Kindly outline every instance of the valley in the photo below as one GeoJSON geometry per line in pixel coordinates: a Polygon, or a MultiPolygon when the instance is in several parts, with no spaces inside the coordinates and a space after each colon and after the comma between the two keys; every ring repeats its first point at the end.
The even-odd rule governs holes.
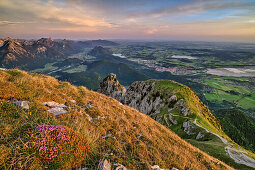
{"type": "Polygon", "coordinates": [[[101,80],[111,72],[117,74],[121,83],[125,86],[129,86],[134,81],[144,80],[152,78],[161,79],[168,79],[175,80],[192,88],[198,95],[209,107],[213,112],[219,109],[234,107],[241,109],[251,116],[255,117],[255,101],[254,94],[255,84],[254,79],[255,75],[254,71],[255,57],[252,44],[250,44],[248,49],[246,48],[247,44],[216,43],[174,42],[158,42],[136,43],[118,42],[119,46],[106,46],[110,51],[99,50],[95,54],[89,52],[94,48],[90,47],[83,48],[82,52],[68,56],[69,60],[61,59],[56,60],[52,63],[47,63],[43,68],[31,70],[30,71],[44,74],[48,74],[61,79],[70,81],[75,84],[80,85],[84,85],[92,89],[97,89],[99,86],[99,82],[89,86],[84,82],[76,80],[72,81],[75,77],[85,75],[99,73],[94,79],[101,80]],[[140,75],[136,78],[130,78],[135,75],[140,75]],[[77,59],[72,62],[69,61],[72,59],[77,59]]]}

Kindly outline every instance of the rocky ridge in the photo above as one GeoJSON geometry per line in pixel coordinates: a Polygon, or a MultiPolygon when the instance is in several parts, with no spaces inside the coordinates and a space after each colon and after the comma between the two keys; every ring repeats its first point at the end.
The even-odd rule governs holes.
{"type": "Polygon", "coordinates": [[[62,39],[64,40],[54,40],[51,38],[42,38],[38,40],[31,40],[13,39],[8,37],[4,39],[0,39],[0,66],[6,68],[16,68],[16,67],[28,70],[31,69],[35,69],[44,65],[47,63],[55,61],[56,59],[68,57],[70,55],[81,52],[84,47],[94,47],[98,44],[105,45],[103,44],[109,45],[107,44],[118,45],[115,43],[110,41],[104,40],[84,41],[78,41],[78,42],[70,40],[62,39]]]}
{"type": "Polygon", "coordinates": [[[186,135],[190,136],[194,136],[194,138],[199,139],[205,137],[207,132],[193,124],[191,120],[194,114],[191,110],[186,104],[184,99],[175,95],[174,90],[169,93],[162,94],[162,92],[156,88],[157,81],[143,81],[135,82],[128,87],[127,91],[124,86],[121,85],[117,79],[115,74],[111,73],[101,82],[100,87],[97,91],[106,95],[114,98],[126,105],[130,106],[151,117],[170,128],[177,126],[181,126],[186,135]],[[181,116],[182,120],[178,120],[181,116]]]}
{"type": "Polygon", "coordinates": [[[72,53],[77,50],[71,42],[66,40],[58,41],[54,41],[53,39],[49,38],[42,38],[38,40],[33,40],[29,41],[25,40],[17,40],[9,38],[7,38],[2,40],[2,46],[0,46],[0,64],[5,67],[9,68],[18,67],[16,66],[23,67],[27,67],[32,66],[36,63],[39,67],[39,64],[43,63],[44,64],[47,60],[51,61],[54,59],[60,58],[72,53]]]}

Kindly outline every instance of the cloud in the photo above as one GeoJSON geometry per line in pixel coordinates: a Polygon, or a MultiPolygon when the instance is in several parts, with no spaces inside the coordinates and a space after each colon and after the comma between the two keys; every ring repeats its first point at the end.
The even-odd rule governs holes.
{"type": "Polygon", "coordinates": [[[30,24],[35,22],[28,22],[14,21],[0,20],[0,25],[11,25],[24,24],[30,24]]]}
{"type": "Polygon", "coordinates": [[[161,8],[154,10],[152,10],[147,14],[154,17],[158,17],[166,15],[179,15],[196,14],[208,11],[212,11],[217,10],[215,11],[226,10],[230,10],[234,11],[234,10],[254,12],[252,13],[255,14],[255,9],[254,2],[250,3],[245,1],[241,1],[217,0],[212,1],[202,0],[197,0],[189,3],[183,4],[162,8],[161,8]]]}
{"type": "MultiPolygon", "coordinates": [[[[8,9],[9,12],[3,16],[20,18],[28,20],[43,20],[41,21],[49,20],[53,20],[68,24],[92,27],[110,27],[114,24],[112,24],[104,20],[104,18],[99,18],[92,16],[88,15],[83,9],[79,8],[76,6],[74,6],[63,3],[58,6],[52,1],[44,1],[36,0],[32,1],[22,0],[14,0],[10,1],[1,1],[0,6],[2,7],[0,8],[8,9]],[[18,13],[18,14],[22,15],[20,16],[14,15],[18,13]],[[25,14],[27,14],[27,13],[31,14],[30,16],[25,14]],[[23,13],[25,17],[22,17],[23,13]]],[[[50,25],[53,26],[55,25],[50,25]]]]}
{"type": "Polygon", "coordinates": [[[145,31],[146,34],[154,34],[159,31],[157,30],[159,29],[154,28],[152,28],[145,31]]]}

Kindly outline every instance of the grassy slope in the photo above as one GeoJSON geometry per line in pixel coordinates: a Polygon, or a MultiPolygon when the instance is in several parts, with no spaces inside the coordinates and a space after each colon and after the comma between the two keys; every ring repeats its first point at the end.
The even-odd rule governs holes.
{"type": "Polygon", "coordinates": [[[167,128],[145,115],[129,107],[121,105],[119,102],[96,92],[90,91],[83,87],[76,87],[66,82],[60,82],[51,77],[37,74],[29,74],[25,72],[17,70],[11,70],[7,71],[0,71],[0,133],[0,138],[1,156],[0,167],[4,168],[17,168],[21,165],[26,166],[22,168],[37,169],[43,165],[35,153],[25,153],[23,141],[27,140],[27,134],[35,125],[43,123],[47,124],[62,125],[66,126],[80,134],[87,140],[87,146],[92,153],[89,158],[80,159],[75,161],[81,162],[88,167],[96,167],[100,160],[107,158],[113,162],[121,163],[131,169],[145,169],[150,164],[157,164],[164,168],[168,168],[175,167],[181,169],[206,169],[209,162],[212,169],[230,169],[230,167],[221,162],[217,164],[218,160],[210,156],[189,144],[173,133],[167,128]],[[41,104],[47,101],[54,101],[65,104],[72,107],[68,108],[69,113],[61,115],[57,117],[47,112],[47,108],[41,104]],[[30,100],[30,110],[24,110],[10,103],[11,99],[30,100]],[[92,117],[96,117],[100,115],[106,118],[90,122],[86,114],[88,114],[92,117]],[[87,103],[92,103],[93,108],[86,110],[83,109],[87,103]],[[112,134],[108,139],[102,139],[101,135],[112,134]],[[77,100],[76,104],[72,103],[71,100],[77,100]],[[142,133],[142,138],[136,137],[142,133]]]}
{"type": "Polygon", "coordinates": [[[156,82],[156,89],[160,90],[162,94],[166,94],[174,92],[174,94],[178,97],[176,98],[180,98],[184,99],[186,104],[196,116],[192,119],[196,118],[198,119],[198,123],[202,125],[208,129],[220,135],[224,135],[219,124],[217,120],[209,110],[207,106],[202,103],[202,102],[194,92],[188,87],[182,84],[169,80],[151,80],[156,82]]]}

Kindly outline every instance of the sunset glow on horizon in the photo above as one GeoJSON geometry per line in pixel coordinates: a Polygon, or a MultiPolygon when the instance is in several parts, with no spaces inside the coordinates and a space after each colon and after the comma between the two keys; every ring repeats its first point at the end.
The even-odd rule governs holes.
{"type": "Polygon", "coordinates": [[[27,38],[25,39],[47,37],[73,39],[132,39],[165,40],[184,40],[207,41],[228,41],[255,42],[255,0],[245,0],[241,1],[237,0],[182,0],[178,1],[168,0],[162,0],[158,1],[152,0],[104,0],[35,0],[31,1],[27,0],[0,0],[0,38],[10,37],[15,38],[27,38]]]}

